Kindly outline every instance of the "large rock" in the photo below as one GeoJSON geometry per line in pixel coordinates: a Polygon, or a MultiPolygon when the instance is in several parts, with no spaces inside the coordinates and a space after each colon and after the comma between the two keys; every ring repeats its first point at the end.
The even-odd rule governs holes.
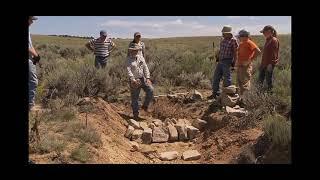
{"type": "Polygon", "coordinates": [[[130,142],[131,144],[131,150],[129,150],[133,152],[134,151],[138,151],[139,149],[139,144],[136,142],[130,142]]]}
{"type": "Polygon", "coordinates": [[[152,138],[152,142],[158,143],[161,142],[167,142],[169,138],[169,135],[160,127],[156,127],[153,129],[152,138]]]}
{"type": "Polygon", "coordinates": [[[171,99],[178,98],[178,95],[174,94],[167,94],[168,99],[171,99]]]}
{"type": "Polygon", "coordinates": [[[236,94],[232,96],[229,95],[225,93],[222,93],[220,97],[221,105],[224,106],[234,107],[238,102],[239,100],[239,96],[240,95],[236,94]]]}
{"type": "Polygon", "coordinates": [[[166,118],[164,122],[164,125],[167,126],[170,124],[174,125],[172,124],[174,124],[170,118],[166,118]]]}
{"type": "Polygon", "coordinates": [[[153,130],[153,129],[156,127],[154,123],[150,123],[148,126],[149,128],[153,130]]]}
{"type": "Polygon", "coordinates": [[[140,139],[143,133],[143,131],[139,129],[135,129],[132,134],[131,139],[132,140],[136,140],[140,139]]]}
{"type": "Polygon", "coordinates": [[[177,123],[175,126],[176,130],[177,128],[178,133],[178,137],[180,141],[184,141],[188,139],[186,125],[181,123],[177,123]]]}
{"type": "Polygon", "coordinates": [[[79,99],[77,103],[77,105],[87,105],[91,104],[90,99],[90,97],[86,97],[79,99]]]}
{"type": "Polygon", "coordinates": [[[160,153],[160,160],[166,161],[170,161],[176,159],[177,159],[177,158],[179,154],[177,151],[170,151],[168,152],[164,152],[160,153]]]}
{"type": "Polygon", "coordinates": [[[187,130],[187,135],[190,141],[191,140],[195,138],[195,137],[199,135],[200,132],[199,129],[196,128],[192,126],[186,126],[187,130]]]}
{"type": "Polygon", "coordinates": [[[177,123],[177,119],[176,118],[172,118],[171,120],[175,125],[177,123]]]}
{"type": "Polygon", "coordinates": [[[133,126],[135,129],[139,129],[140,128],[140,124],[138,122],[133,119],[129,119],[128,121],[129,125],[133,126]]]}
{"type": "Polygon", "coordinates": [[[169,137],[169,141],[174,142],[172,141],[177,141],[178,139],[178,132],[176,128],[171,124],[168,125],[169,137]]]}
{"type": "Polygon", "coordinates": [[[162,121],[158,119],[155,119],[151,121],[155,124],[156,127],[162,127],[163,122],[162,121]]]}
{"type": "Polygon", "coordinates": [[[204,129],[205,125],[206,127],[207,122],[203,120],[199,119],[197,119],[193,121],[192,126],[193,126],[199,129],[200,130],[204,129]]]}
{"type": "Polygon", "coordinates": [[[240,109],[242,108],[238,105],[237,105],[232,108],[236,109],[240,109]]]}
{"type": "Polygon", "coordinates": [[[216,130],[224,127],[227,126],[230,120],[230,118],[224,114],[222,113],[213,113],[209,115],[207,119],[208,125],[208,127],[212,130],[216,130]]]}
{"type": "Polygon", "coordinates": [[[187,161],[192,160],[197,160],[201,158],[201,154],[196,150],[187,150],[189,151],[185,151],[182,155],[182,159],[187,161]]]}
{"type": "Polygon", "coordinates": [[[193,100],[202,100],[203,98],[202,94],[198,91],[196,90],[194,90],[192,97],[193,100]]]}
{"type": "Polygon", "coordinates": [[[143,129],[144,130],[149,128],[147,123],[145,122],[140,122],[139,124],[141,129],[143,129]]]}
{"type": "Polygon", "coordinates": [[[146,146],[143,146],[140,148],[140,152],[144,154],[157,153],[157,150],[152,148],[150,145],[144,145],[146,146]]]}
{"type": "Polygon", "coordinates": [[[231,85],[227,87],[222,87],[222,92],[230,95],[234,95],[236,93],[237,87],[235,85],[231,85]]]}
{"type": "Polygon", "coordinates": [[[226,112],[231,115],[235,116],[240,117],[246,116],[248,112],[243,108],[239,108],[239,109],[232,108],[228,106],[226,106],[226,112]]]}
{"type": "Polygon", "coordinates": [[[177,123],[175,124],[180,124],[191,125],[190,121],[189,121],[186,119],[178,119],[177,123]]]}
{"type": "Polygon", "coordinates": [[[150,144],[152,141],[152,129],[150,128],[146,128],[146,130],[145,128],[141,137],[143,143],[146,144],[150,144]]]}
{"type": "Polygon", "coordinates": [[[126,131],[125,136],[125,137],[130,139],[134,131],[134,128],[133,127],[129,125],[126,131]]]}

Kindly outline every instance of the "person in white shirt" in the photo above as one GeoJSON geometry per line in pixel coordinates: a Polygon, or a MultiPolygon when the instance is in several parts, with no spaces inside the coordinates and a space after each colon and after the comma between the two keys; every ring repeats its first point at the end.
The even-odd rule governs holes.
{"type": "Polygon", "coordinates": [[[139,118],[139,106],[138,101],[141,88],[145,91],[146,95],[145,100],[141,108],[148,113],[148,109],[149,105],[153,98],[153,88],[152,83],[150,79],[150,73],[147,65],[143,56],[139,54],[139,50],[142,49],[137,45],[133,47],[129,47],[128,51],[127,70],[130,82],[131,99],[132,103],[131,104],[133,112],[133,118],[136,120],[140,119],[139,118]]]}

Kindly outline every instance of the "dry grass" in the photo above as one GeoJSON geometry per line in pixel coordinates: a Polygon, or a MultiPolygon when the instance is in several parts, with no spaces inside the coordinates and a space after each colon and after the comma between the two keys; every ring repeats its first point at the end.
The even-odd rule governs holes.
{"type": "Polygon", "coordinates": [[[88,124],[87,128],[85,124],[78,121],[74,121],[69,123],[65,130],[65,135],[69,136],[71,138],[75,138],[81,142],[85,143],[89,143],[94,146],[96,147],[100,147],[102,144],[101,137],[99,133],[97,133],[95,129],[89,124],[88,124]]]}
{"type": "Polygon", "coordinates": [[[266,134],[271,139],[274,144],[281,147],[285,147],[291,144],[291,121],[286,121],[288,120],[284,117],[278,114],[274,114],[276,115],[268,115],[264,118],[263,127],[266,134]]]}
{"type": "Polygon", "coordinates": [[[92,156],[92,155],[88,150],[88,146],[84,144],[80,144],[78,148],[74,149],[71,153],[70,157],[73,159],[82,163],[84,163],[90,160],[92,156]]]}
{"type": "Polygon", "coordinates": [[[67,143],[63,137],[57,136],[54,134],[48,133],[50,134],[44,134],[41,138],[40,142],[36,143],[33,143],[30,147],[31,154],[32,153],[37,153],[41,154],[53,152],[62,152],[65,148],[67,144],[67,143]]]}

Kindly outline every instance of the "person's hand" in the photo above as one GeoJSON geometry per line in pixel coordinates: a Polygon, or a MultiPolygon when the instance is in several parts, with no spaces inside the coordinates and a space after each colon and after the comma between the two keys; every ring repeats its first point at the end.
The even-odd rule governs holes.
{"type": "Polygon", "coordinates": [[[141,85],[141,84],[140,80],[132,79],[131,82],[132,87],[137,88],[141,85]]]}
{"type": "Polygon", "coordinates": [[[146,80],[146,81],[149,86],[153,85],[152,84],[151,80],[149,79],[146,80]]]}
{"type": "Polygon", "coordinates": [[[278,59],[272,61],[274,65],[277,65],[278,63],[278,59]]]}
{"type": "Polygon", "coordinates": [[[40,59],[40,55],[38,53],[37,56],[35,56],[32,58],[34,66],[35,65],[38,63],[39,63],[40,59]]]}

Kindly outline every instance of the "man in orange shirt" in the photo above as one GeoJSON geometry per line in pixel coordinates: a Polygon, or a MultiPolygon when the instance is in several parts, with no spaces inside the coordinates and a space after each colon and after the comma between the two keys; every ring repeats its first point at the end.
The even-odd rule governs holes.
{"type": "Polygon", "coordinates": [[[252,41],[251,41],[249,37],[250,33],[249,32],[245,30],[240,30],[239,35],[238,34],[240,41],[238,52],[238,61],[236,62],[237,72],[237,83],[239,87],[240,93],[241,96],[245,90],[249,90],[250,88],[250,81],[252,74],[252,62],[261,52],[257,45],[252,41]]]}

